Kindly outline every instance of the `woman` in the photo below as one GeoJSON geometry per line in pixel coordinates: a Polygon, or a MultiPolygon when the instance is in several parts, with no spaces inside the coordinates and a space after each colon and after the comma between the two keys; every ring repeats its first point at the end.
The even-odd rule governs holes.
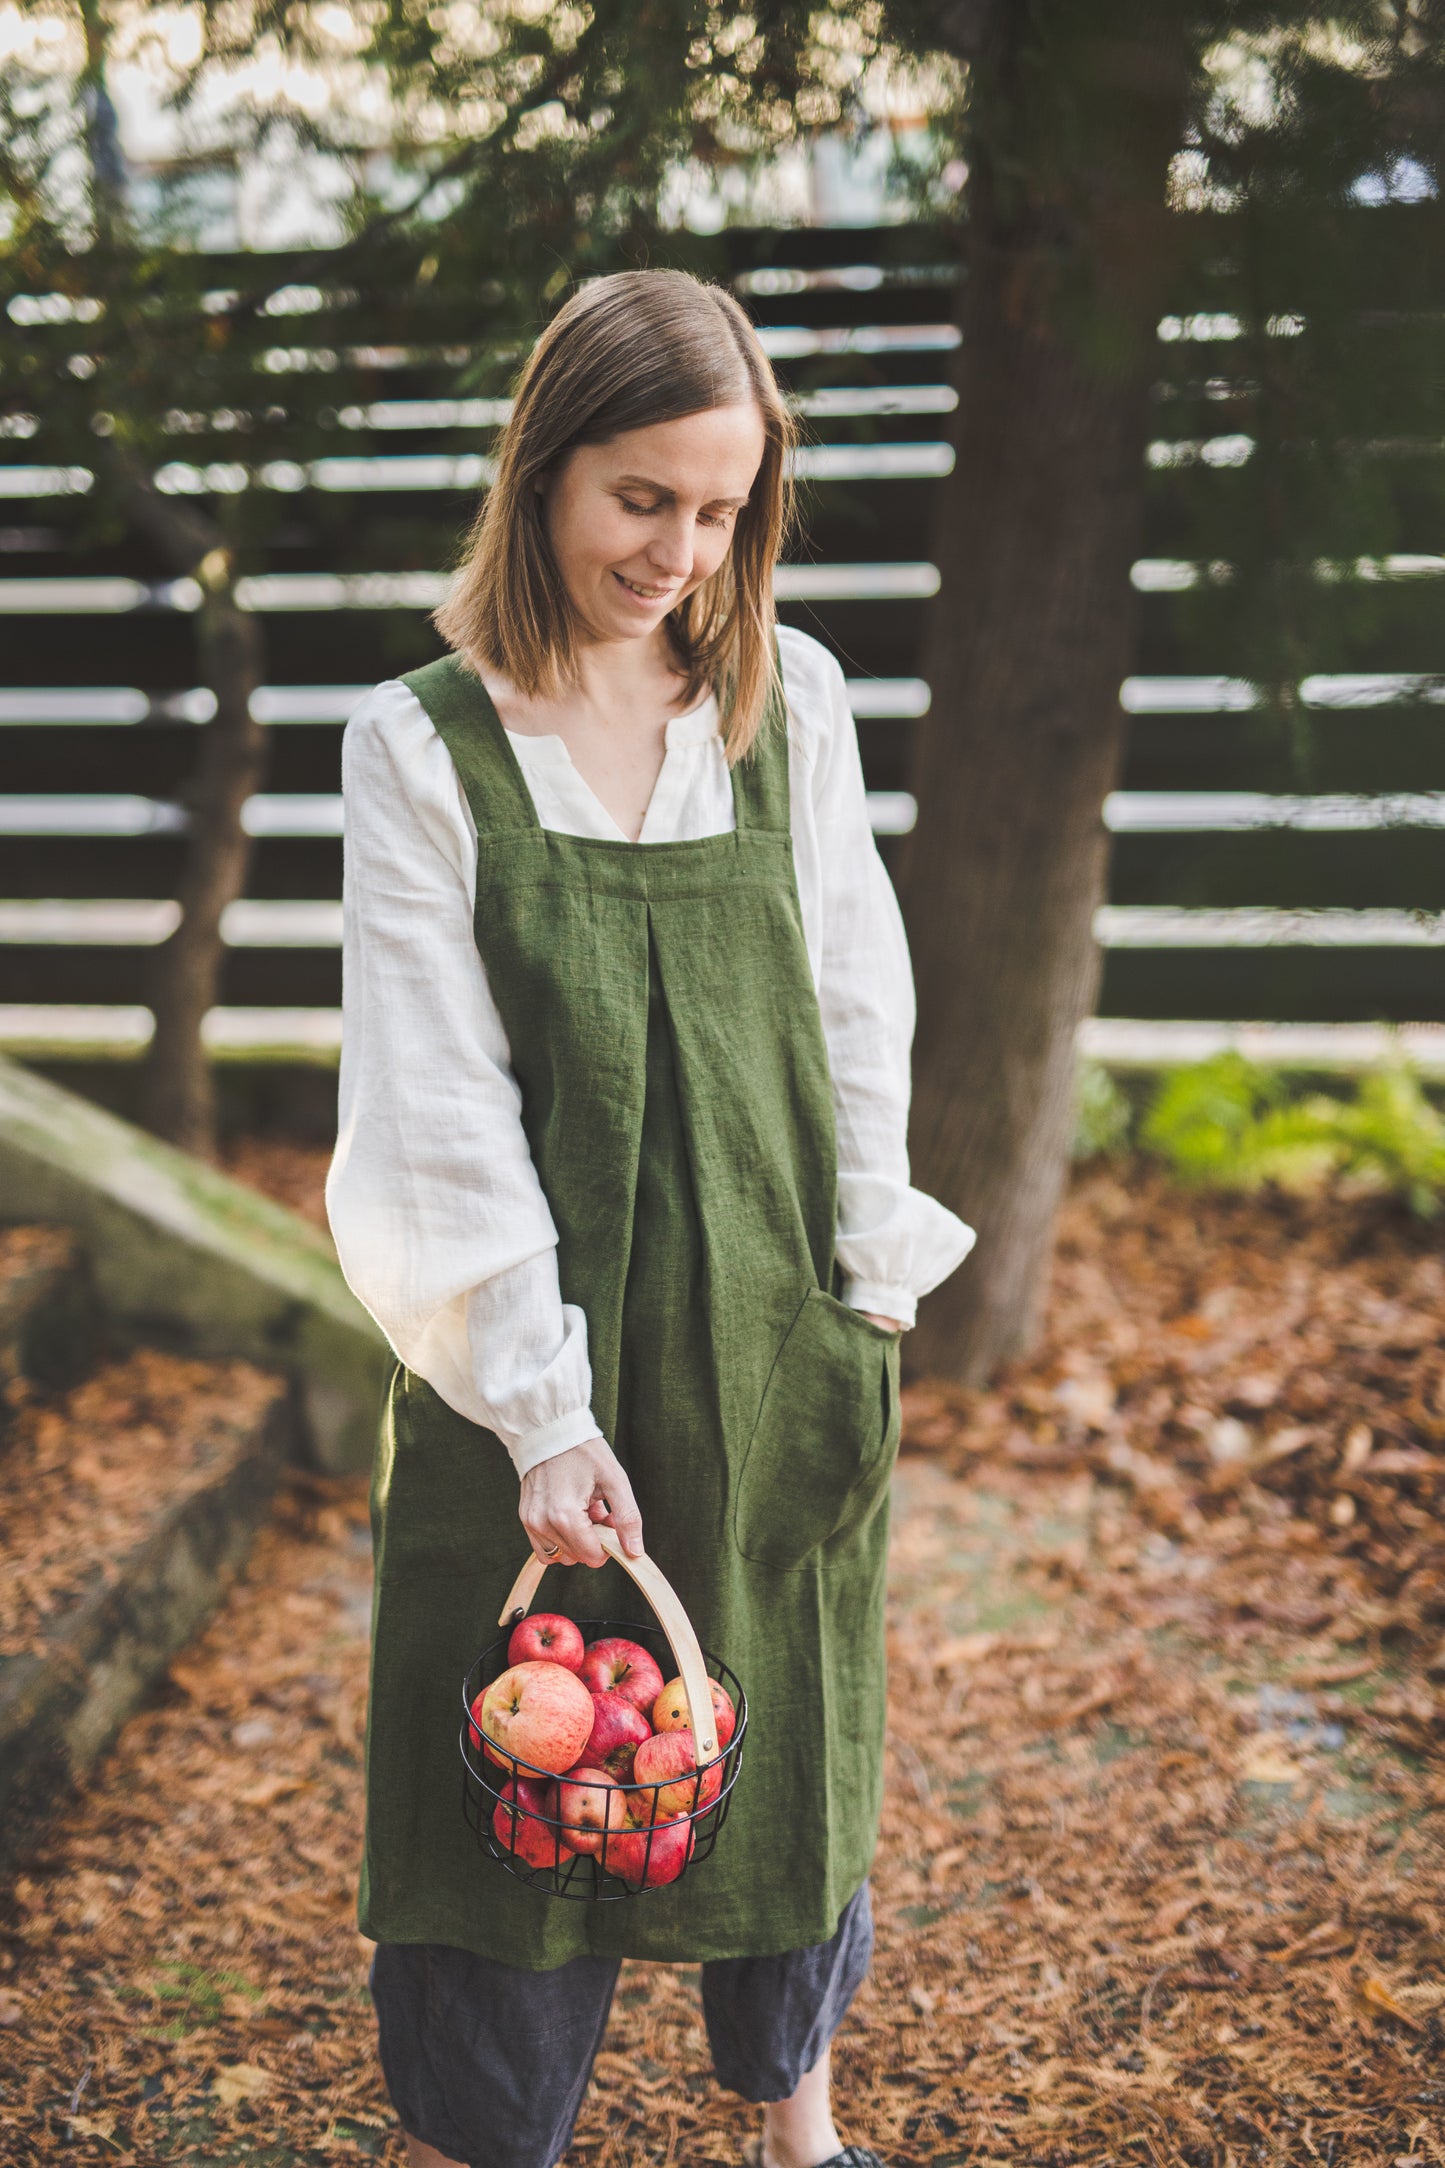
{"type": "Polygon", "coordinates": [[[376,1570],[361,1927],[378,1944],[372,1974],[384,2071],[416,2164],[551,2168],[566,2149],[623,1955],[702,1964],[705,2015],[719,2078],[763,2109],[762,2168],[875,2159],[841,2145],[829,2111],[827,2046],[866,1968],[872,1940],[867,1885],[882,1789],[885,1505],[898,1428],[898,1338],[923,1294],[966,1255],[972,1231],[908,1185],[905,1133],[913,997],[900,919],[871,837],[855,739],[839,667],[813,639],[773,627],[772,578],[787,511],[790,417],[748,319],[728,295],[677,272],[638,272],[597,280],[570,298],[528,360],[469,555],[437,622],[453,653],[366,698],[346,732],[345,1020],[340,1133],[327,1199],[345,1273],[398,1352],[372,1483],[376,1570]],[[622,1904],[558,1903],[485,1861],[460,1813],[455,1707],[461,1675],[489,1639],[519,1561],[518,1516],[548,1576],[546,1606],[580,1617],[647,1620],[646,1606],[594,1532],[605,1523],[633,1555],[644,1541],[750,1697],[747,1761],[717,1850],[674,1885],[622,1904]]]}

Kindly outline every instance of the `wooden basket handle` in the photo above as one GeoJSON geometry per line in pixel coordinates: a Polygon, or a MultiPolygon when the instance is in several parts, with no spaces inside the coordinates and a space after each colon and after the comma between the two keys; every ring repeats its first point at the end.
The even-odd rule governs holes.
{"type": "MultiPolygon", "coordinates": [[[[710,1681],[701,1648],[682,1602],[658,1566],[646,1555],[628,1556],[612,1528],[597,1526],[593,1531],[606,1552],[628,1572],[648,1600],[668,1640],[684,1684],[699,1767],[716,1757],[719,1750],[710,1681]]],[[[516,1625],[529,1611],[548,1562],[531,1555],[511,1589],[498,1623],[504,1626],[516,1625]]]]}

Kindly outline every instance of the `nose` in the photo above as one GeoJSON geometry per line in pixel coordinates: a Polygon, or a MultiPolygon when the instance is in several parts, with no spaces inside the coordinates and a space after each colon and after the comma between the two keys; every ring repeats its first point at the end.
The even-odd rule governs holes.
{"type": "Polygon", "coordinates": [[[691,572],[693,558],[690,523],[675,516],[658,529],[650,539],[647,553],[649,562],[660,579],[683,579],[691,572]]]}

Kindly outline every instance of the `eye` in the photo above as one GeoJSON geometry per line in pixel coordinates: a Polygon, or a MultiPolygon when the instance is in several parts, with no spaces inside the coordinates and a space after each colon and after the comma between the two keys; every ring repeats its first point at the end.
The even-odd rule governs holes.
{"type": "Polygon", "coordinates": [[[699,517],[701,523],[708,526],[717,527],[726,527],[730,522],[733,516],[730,512],[722,515],[710,515],[702,512],[699,517]]]}
{"type": "Polygon", "coordinates": [[[641,517],[646,517],[651,515],[655,507],[637,504],[623,497],[619,497],[618,501],[624,511],[634,516],[641,517]]]}

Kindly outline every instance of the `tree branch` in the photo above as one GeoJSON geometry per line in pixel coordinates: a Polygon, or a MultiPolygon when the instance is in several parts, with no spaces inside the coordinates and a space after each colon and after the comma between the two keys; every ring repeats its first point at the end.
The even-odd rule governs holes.
{"type": "Polygon", "coordinates": [[[162,550],[177,575],[191,574],[212,551],[228,546],[222,527],[191,504],[163,496],[148,476],[129,456],[103,439],[96,463],[109,468],[111,483],[129,516],[162,550]]]}

